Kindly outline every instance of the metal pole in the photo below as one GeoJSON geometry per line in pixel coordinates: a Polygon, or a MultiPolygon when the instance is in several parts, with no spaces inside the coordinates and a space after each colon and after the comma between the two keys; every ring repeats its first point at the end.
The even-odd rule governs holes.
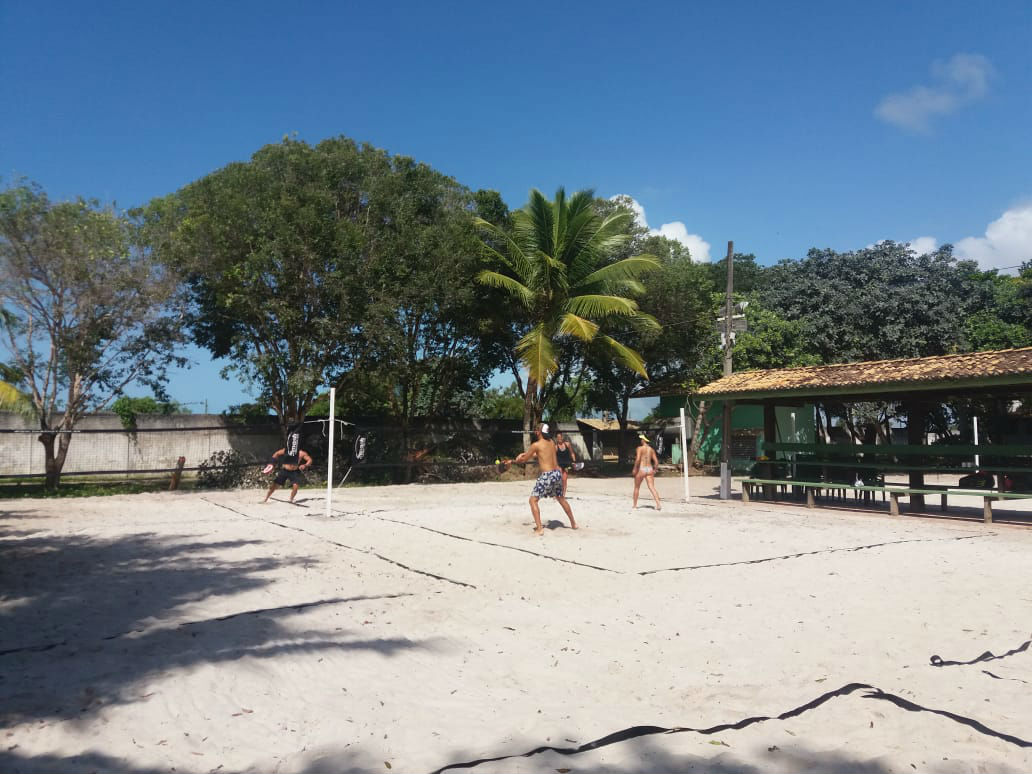
{"type": "MultiPolygon", "coordinates": [[[[733,241],[729,241],[727,251],[727,281],[725,305],[724,355],[723,372],[724,377],[732,375],[732,338],[733,328],[732,323],[733,301],[733,241]]],[[[723,403],[723,413],[719,497],[723,500],[730,499],[731,490],[730,469],[731,410],[731,402],[725,399],[723,403]]]]}
{"type": "Polygon", "coordinates": [[[326,506],[326,515],[328,519],[331,515],[334,448],[334,441],[336,428],[335,419],[335,388],[331,387],[329,398],[329,431],[327,481],[326,506]]]}
{"type": "Polygon", "coordinates": [[[688,475],[688,455],[686,427],[686,417],[683,405],[680,410],[680,417],[681,423],[680,432],[683,470],[684,496],[684,501],[688,503],[690,495],[690,491],[688,475]]]}
{"type": "MultiPolygon", "coordinates": [[[[979,445],[978,422],[977,416],[973,416],[974,445],[977,447],[979,445]]],[[[976,472],[980,466],[980,458],[977,452],[974,456],[974,461],[976,472]]]]}

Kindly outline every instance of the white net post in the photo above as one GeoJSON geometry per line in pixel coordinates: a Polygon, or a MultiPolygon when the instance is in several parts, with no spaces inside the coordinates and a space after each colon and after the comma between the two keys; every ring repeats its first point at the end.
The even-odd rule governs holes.
{"type": "Polygon", "coordinates": [[[333,481],[334,442],[336,430],[335,417],[335,388],[331,387],[329,395],[329,408],[328,457],[326,503],[326,516],[328,519],[331,515],[333,481]]]}
{"type": "Polygon", "coordinates": [[[680,410],[680,418],[681,424],[680,428],[681,448],[683,471],[684,497],[684,501],[688,503],[690,494],[688,472],[688,454],[686,424],[686,416],[683,406],[680,410]]]}

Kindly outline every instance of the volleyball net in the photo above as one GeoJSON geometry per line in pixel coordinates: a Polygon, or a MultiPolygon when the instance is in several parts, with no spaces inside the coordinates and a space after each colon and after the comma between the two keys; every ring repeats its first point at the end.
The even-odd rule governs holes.
{"type": "MultiPolygon", "coordinates": [[[[420,483],[484,480],[496,475],[495,460],[515,457],[525,446],[521,420],[450,418],[418,418],[406,423],[375,418],[308,417],[302,425],[302,447],[314,460],[305,476],[309,485],[420,483]]],[[[191,485],[219,488],[262,486],[272,479],[260,472],[274,451],[283,446],[283,431],[274,420],[243,423],[225,417],[202,415],[176,415],[168,417],[139,417],[139,427],[122,428],[116,417],[88,417],[71,433],[67,456],[61,475],[63,479],[148,477],[167,480],[178,470],[191,485]]],[[[619,432],[597,432],[576,422],[558,423],[578,461],[587,462],[586,474],[615,474],[630,461],[641,428],[619,432]]],[[[42,431],[23,427],[0,427],[0,482],[41,480],[45,475],[44,445],[39,440],[42,431]]],[[[663,463],[669,460],[669,443],[676,430],[645,428],[663,463]]]]}

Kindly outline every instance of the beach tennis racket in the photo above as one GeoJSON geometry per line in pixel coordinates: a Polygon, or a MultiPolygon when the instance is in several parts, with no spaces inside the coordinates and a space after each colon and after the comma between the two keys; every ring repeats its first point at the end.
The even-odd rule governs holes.
{"type": "Polygon", "coordinates": [[[585,462],[579,461],[572,464],[571,468],[573,471],[577,471],[582,470],[585,466],[585,462]]]}
{"type": "Polygon", "coordinates": [[[269,463],[262,469],[262,473],[264,474],[268,474],[272,472],[273,471],[275,466],[271,463],[269,463]]]}
{"type": "Polygon", "coordinates": [[[496,467],[499,473],[505,472],[511,466],[513,461],[510,459],[496,459],[495,462],[496,467]]]}

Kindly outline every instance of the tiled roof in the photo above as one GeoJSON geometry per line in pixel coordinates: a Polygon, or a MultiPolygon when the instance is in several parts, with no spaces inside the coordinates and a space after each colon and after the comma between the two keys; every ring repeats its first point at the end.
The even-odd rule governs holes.
{"type": "Polygon", "coordinates": [[[855,387],[859,391],[871,392],[871,388],[884,388],[888,391],[899,392],[911,385],[934,389],[937,383],[950,384],[989,379],[1006,383],[1008,377],[1015,377],[1014,384],[1027,383],[1032,379],[1032,347],[1018,349],[905,359],[899,359],[743,372],[724,377],[705,386],[695,393],[701,397],[728,396],[748,394],[794,393],[813,394],[824,389],[840,393],[855,387]]]}

